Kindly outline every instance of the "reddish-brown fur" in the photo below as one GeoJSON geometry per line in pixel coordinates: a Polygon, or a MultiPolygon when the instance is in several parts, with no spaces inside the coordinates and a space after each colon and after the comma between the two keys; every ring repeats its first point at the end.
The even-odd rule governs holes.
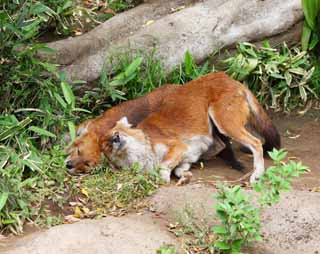
{"type": "Polygon", "coordinates": [[[125,102],[106,111],[102,115],[98,117],[84,122],[78,126],[78,136],[71,146],[66,149],[69,155],[66,161],[70,174],[81,174],[90,172],[93,167],[100,163],[101,157],[101,141],[106,132],[110,130],[121,117],[127,116],[130,122],[136,125],[149,114],[157,110],[168,94],[173,93],[181,86],[178,85],[165,85],[153,91],[145,96],[129,101],[125,102]]]}
{"type": "MultiPolygon", "coordinates": [[[[201,124],[205,125],[204,117],[200,117],[208,114],[208,107],[214,108],[216,125],[228,136],[240,142],[239,137],[244,136],[239,134],[239,127],[248,123],[256,127],[256,129],[265,138],[269,148],[280,146],[280,140],[276,130],[267,116],[253,96],[253,101],[259,114],[251,114],[246,102],[237,101],[237,93],[247,91],[244,86],[231,79],[223,73],[212,73],[196,80],[190,82],[184,86],[172,85],[167,85],[157,89],[145,96],[134,100],[123,103],[107,111],[101,116],[83,123],[79,126],[78,130],[85,129],[68,149],[69,155],[67,162],[68,172],[77,174],[91,172],[89,171],[101,161],[102,138],[115,124],[118,120],[124,116],[128,117],[129,122],[135,125],[153,112],[157,111],[164,101],[170,106],[168,110],[163,110],[162,117],[168,125],[171,121],[173,126],[180,127],[181,131],[184,132],[184,124],[180,121],[179,117],[183,111],[193,113],[186,121],[199,122],[198,131],[201,131],[201,124]],[[223,114],[227,110],[229,114],[223,114]]],[[[153,126],[149,132],[154,138],[172,135],[173,131],[167,130],[161,127],[160,119],[153,119],[153,126]]]]}
{"type": "MultiPolygon", "coordinates": [[[[229,77],[223,73],[212,73],[190,82],[184,86],[179,87],[179,92],[174,94],[168,94],[164,102],[155,113],[151,114],[136,127],[142,130],[149,138],[152,144],[164,144],[168,147],[168,151],[162,163],[172,169],[179,165],[182,154],[187,150],[183,140],[190,139],[195,136],[204,135],[208,135],[209,125],[209,116],[221,133],[229,137],[250,148],[254,155],[254,166],[256,170],[252,178],[252,182],[262,174],[264,168],[263,163],[263,153],[262,144],[260,140],[247,131],[246,126],[249,125],[265,139],[268,148],[280,148],[280,138],[276,129],[269,118],[253,95],[245,86],[229,77]]],[[[113,132],[118,131],[114,129],[105,136],[108,141],[113,132]]],[[[110,154],[107,152],[106,157],[110,154]]]]}

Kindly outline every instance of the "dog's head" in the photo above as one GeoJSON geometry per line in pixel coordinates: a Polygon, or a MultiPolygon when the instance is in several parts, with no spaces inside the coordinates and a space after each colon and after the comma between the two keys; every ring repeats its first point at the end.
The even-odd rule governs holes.
{"type": "Polygon", "coordinates": [[[142,145],[146,144],[147,140],[142,130],[136,128],[132,128],[132,125],[128,122],[127,117],[123,117],[116,123],[115,127],[110,130],[105,136],[103,142],[102,148],[103,152],[107,158],[112,160],[112,155],[118,155],[127,153],[129,148],[131,150],[142,145]]]}
{"type": "Polygon", "coordinates": [[[66,150],[68,154],[66,161],[66,165],[68,172],[73,175],[78,175],[90,173],[93,168],[100,162],[101,156],[101,151],[99,142],[98,137],[93,128],[89,126],[93,124],[90,120],[83,123],[78,127],[77,132],[77,136],[75,140],[66,150]]]}

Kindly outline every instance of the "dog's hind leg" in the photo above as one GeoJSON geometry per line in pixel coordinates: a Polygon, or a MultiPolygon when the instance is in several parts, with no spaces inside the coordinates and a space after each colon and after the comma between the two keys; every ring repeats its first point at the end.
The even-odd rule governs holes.
{"type": "Polygon", "coordinates": [[[210,118],[212,129],[212,135],[215,142],[222,141],[224,145],[224,148],[217,155],[217,157],[221,158],[226,164],[239,171],[243,171],[244,167],[241,162],[237,159],[232,147],[230,140],[230,138],[220,133],[218,129],[212,120],[210,118]]]}
{"type": "Polygon", "coordinates": [[[264,172],[264,165],[263,150],[261,141],[248,132],[245,128],[245,126],[249,118],[250,112],[247,103],[240,99],[238,100],[234,100],[234,103],[226,108],[224,107],[219,107],[215,108],[212,105],[209,109],[209,114],[212,121],[214,122],[220,133],[229,137],[247,147],[252,151],[254,158],[254,171],[250,178],[251,183],[255,182],[264,172]]]}
{"type": "Polygon", "coordinates": [[[242,172],[244,168],[243,164],[237,159],[232,147],[230,140],[230,138],[220,133],[218,133],[219,138],[224,142],[225,146],[225,148],[216,156],[222,159],[226,164],[232,167],[232,168],[242,172]]]}

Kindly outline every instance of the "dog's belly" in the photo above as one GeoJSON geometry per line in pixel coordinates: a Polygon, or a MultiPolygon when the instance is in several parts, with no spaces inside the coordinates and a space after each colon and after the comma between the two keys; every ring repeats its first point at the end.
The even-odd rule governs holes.
{"type": "Polygon", "coordinates": [[[182,162],[187,163],[193,163],[197,161],[200,157],[203,154],[208,151],[209,147],[213,145],[213,141],[212,137],[203,135],[197,135],[199,136],[195,136],[190,139],[185,141],[185,143],[188,147],[188,148],[183,157],[183,158],[182,162]]]}

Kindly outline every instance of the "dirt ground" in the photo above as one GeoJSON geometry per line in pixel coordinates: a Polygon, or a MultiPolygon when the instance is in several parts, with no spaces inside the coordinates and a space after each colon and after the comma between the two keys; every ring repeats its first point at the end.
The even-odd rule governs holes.
{"type": "MultiPolygon", "coordinates": [[[[13,254],[31,253],[35,254],[40,253],[64,254],[106,253],[153,254],[164,243],[173,244],[181,251],[181,240],[168,232],[167,225],[174,222],[186,206],[191,207],[199,220],[207,219],[210,223],[215,223],[215,218],[213,206],[214,202],[213,196],[215,189],[210,183],[219,180],[226,180],[230,181],[239,179],[243,173],[230,169],[218,158],[204,163],[204,168],[200,168],[200,163],[194,165],[192,172],[194,176],[192,182],[186,186],[178,187],[174,185],[175,181],[169,186],[160,188],[156,194],[150,199],[150,208],[140,214],[132,214],[119,218],[110,217],[99,220],[87,220],[71,225],[61,225],[45,231],[35,232],[22,237],[9,238],[4,241],[0,242],[0,253],[13,254]]],[[[290,116],[277,114],[272,117],[281,134],[283,147],[288,150],[290,158],[300,160],[310,168],[310,172],[301,177],[294,182],[294,190],[282,196],[280,203],[265,210],[262,219],[264,240],[247,251],[253,254],[313,254],[320,253],[320,193],[313,191],[320,187],[320,167],[318,160],[320,153],[320,111],[302,116],[290,116]]],[[[236,147],[237,155],[244,164],[248,173],[252,167],[252,156],[239,152],[236,147]]],[[[266,159],[266,166],[271,165],[271,159],[266,159]]]]}

